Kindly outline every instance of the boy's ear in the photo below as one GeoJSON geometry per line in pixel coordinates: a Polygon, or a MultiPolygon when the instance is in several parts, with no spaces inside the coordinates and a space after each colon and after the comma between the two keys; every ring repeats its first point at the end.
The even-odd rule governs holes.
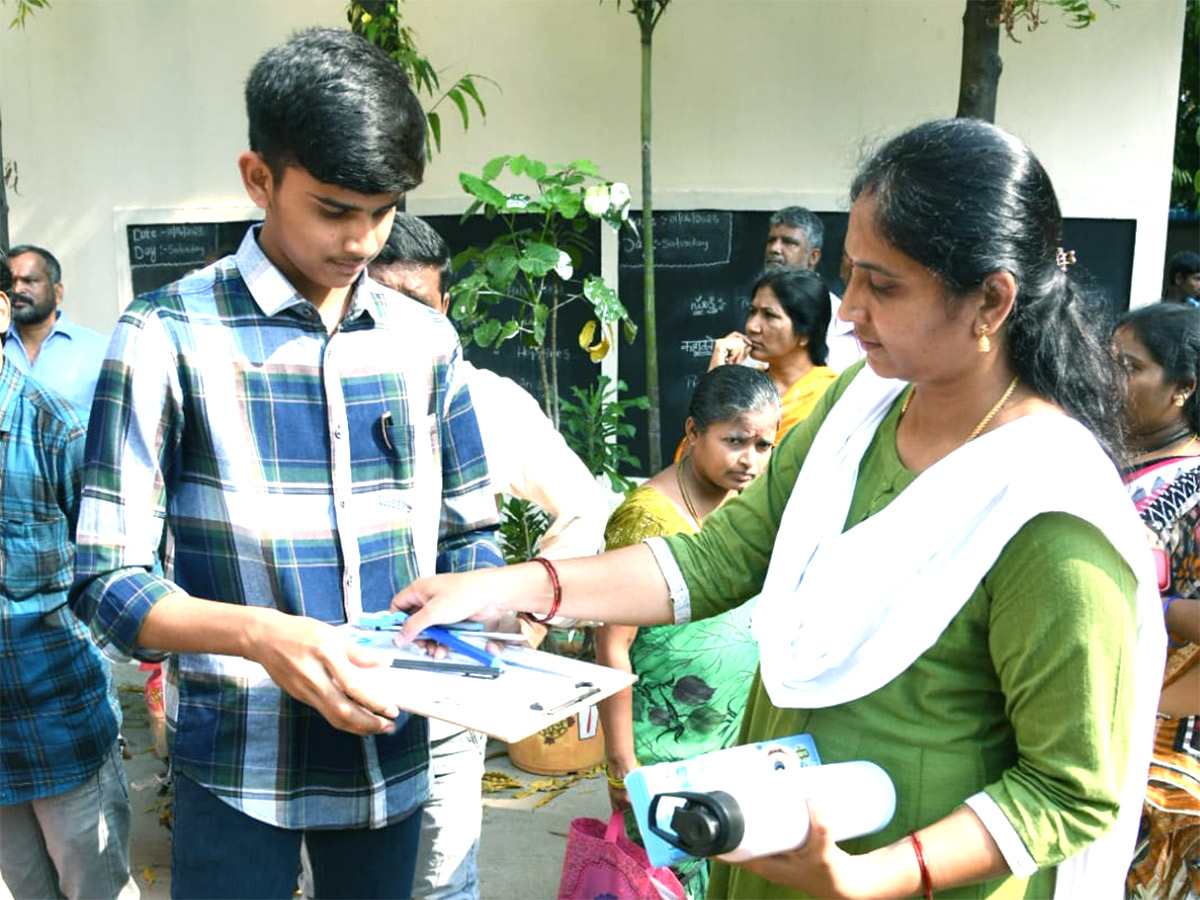
{"type": "Polygon", "coordinates": [[[449,292],[443,292],[441,299],[441,306],[440,311],[444,316],[450,316],[451,296],[449,292]]]}
{"type": "Polygon", "coordinates": [[[275,187],[273,174],[259,153],[248,150],[240,154],[238,160],[238,165],[246,191],[257,207],[266,210],[270,204],[275,187]]]}
{"type": "Polygon", "coordinates": [[[0,290],[0,343],[3,343],[3,337],[7,332],[11,323],[11,307],[8,295],[4,292],[0,290]]]}

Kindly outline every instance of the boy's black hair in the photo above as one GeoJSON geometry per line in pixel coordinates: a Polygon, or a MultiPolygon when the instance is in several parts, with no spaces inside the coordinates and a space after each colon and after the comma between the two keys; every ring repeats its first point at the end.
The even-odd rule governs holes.
{"type": "Polygon", "coordinates": [[[425,164],[425,116],[402,69],[379,48],[348,30],[316,28],[300,32],[262,56],[251,72],[245,88],[250,148],[261,155],[278,182],[288,165],[303,167],[316,180],[365,194],[406,193],[421,182],[425,164]]]}
{"type": "Polygon", "coordinates": [[[372,264],[437,268],[439,275],[439,292],[445,294],[451,270],[451,256],[449,246],[443,237],[424,220],[407,212],[397,211],[389,237],[372,264]]]}
{"type": "Polygon", "coordinates": [[[13,287],[14,279],[10,265],[8,255],[0,248],[0,293],[11,294],[13,287]]]}

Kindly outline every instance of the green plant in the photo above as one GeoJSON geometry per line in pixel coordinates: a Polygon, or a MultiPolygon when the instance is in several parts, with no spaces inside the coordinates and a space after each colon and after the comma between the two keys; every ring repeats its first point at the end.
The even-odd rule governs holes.
{"type": "Polygon", "coordinates": [[[638,467],[641,463],[628,449],[625,440],[634,437],[635,428],[623,420],[630,409],[647,409],[649,402],[645,396],[621,400],[616,395],[627,388],[623,381],[617,381],[614,388],[608,376],[600,375],[595,384],[585,389],[571,388],[577,403],[562,399],[562,434],[567,443],[594,475],[607,477],[613,489],[624,494],[635,485],[618,472],[622,466],[638,467]]]}
{"type": "Polygon", "coordinates": [[[511,564],[526,561],[537,555],[540,538],[548,528],[549,520],[547,513],[529,500],[506,496],[501,504],[499,537],[501,549],[507,562],[511,564]]]}
{"type": "MultiPolygon", "coordinates": [[[[478,73],[468,73],[461,76],[446,90],[442,92],[440,77],[430,60],[418,51],[414,31],[404,23],[397,0],[353,0],[347,6],[347,16],[352,30],[387,52],[408,75],[415,91],[433,100],[426,110],[429,127],[426,138],[428,152],[441,150],[441,116],[437,109],[447,100],[459,110],[464,131],[469,127],[471,104],[475,106],[481,119],[486,117],[486,110],[475,81],[495,82],[478,73]]],[[[40,2],[40,0],[23,0],[23,2],[40,2]]]]}
{"type": "Polygon", "coordinates": [[[608,352],[618,324],[631,342],[637,331],[615,291],[597,273],[586,276],[578,289],[572,279],[589,244],[585,234],[589,216],[602,219],[616,229],[628,218],[629,192],[625,184],[605,182],[588,159],[553,167],[524,155],[503,155],[488,161],[479,176],[460,172],[460,185],[473,199],[463,218],[479,213],[503,223],[504,231],[485,248],[471,247],[455,256],[455,272],[470,271],[451,288],[451,310],[464,344],[497,347],[516,336],[537,353],[546,414],[558,425],[558,312],[568,304],[582,299],[591,305],[594,318],[581,332],[580,342],[596,362],[608,352]],[[495,183],[505,171],[529,185],[523,190],[505,192],[495,183]]]}

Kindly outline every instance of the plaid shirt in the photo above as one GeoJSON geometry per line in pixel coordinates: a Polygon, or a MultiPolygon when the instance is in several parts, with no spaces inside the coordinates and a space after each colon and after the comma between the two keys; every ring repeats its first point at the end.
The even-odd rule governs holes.
{"type": "Polygon", "coordinates": [[[87,630],[66,605],[72,574],[72,533],[79,503],[85,431],[65,400],[42,389],[0,354],[0,524],[3,536],[0,578],[0,804],[12,804],[60,794],[78,786],[99,768],[116,742],[120,712],[110,688],[109,665],[89,639],[87,630]]]}
{"type": "MultiPolygon", "coordinates": [[[[206,599],[272,608],[337,624],[388,607],[391,597],[419,575],[503,564],[493,539],[497,513],[471,401],[457,371],[461,350],[451,324],[432,311],[361,277],[338,330],[329,336],[317,312],[263,254],[251,227],[235,255],[133,302],[118,322],[97,390],[96,416],[90,422],[74,603],[109,656],[137,654],[136,635],[155,600],[178,590],[206,599]],[[173,540],[173,582],[154,574],[165,519],[173,540]]],[[[211,654],[172,654],[167,673],[167,715],[173,729],[172,764],[227,802],[257,820],[288,828],[378,827],[405,817],[428,793],[427,720],[401,716],[395,735],[361,737],[334,729],[313,709],[282,692],[256,662],[211,654]]]]}

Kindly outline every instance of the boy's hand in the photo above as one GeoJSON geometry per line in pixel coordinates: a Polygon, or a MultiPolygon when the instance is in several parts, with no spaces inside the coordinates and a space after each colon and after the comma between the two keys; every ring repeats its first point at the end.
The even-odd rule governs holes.
{"type": "Polygon", "coordinates": [[[336,728],[356,734],[391,733],[395,728],[393,720],[400,711],[382,692],[380,683],[368,677],[364,670],[381,664],[379,657],[349,643],[332,626],[311,618],[281,614],[271,617],[267,631],[256,643],[258,649],[255,658],[279,686],[291,696],[313,707],[336,728]]]}

